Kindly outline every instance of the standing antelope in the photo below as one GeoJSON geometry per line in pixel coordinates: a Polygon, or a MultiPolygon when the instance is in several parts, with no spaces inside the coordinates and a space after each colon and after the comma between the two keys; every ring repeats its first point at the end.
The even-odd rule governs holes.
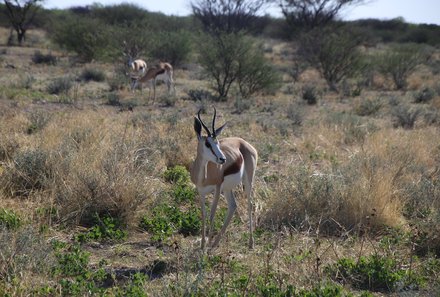
{"type": "Polygon", "coordinates": [[[138,75],[144,75],[146,71],[147,67],[147,63],[144,60],[140,59],[132,60],[134,59],[130,58],[128,64],[132,72],[136,73],[138,75]]]}
{"type": "MultiPolygon", "coordinates": [[[[136,87],[140,82],[141,92],[142,90],[142,83],[146,82],[150,82],[153,87],[153,102],[156,97],[156,84],[157,80],[161,80],[165,82],[167,86],[169,95],[172,86],[174,95],[175,93],[175,87],[173,77],[173,69],[172,65],[168,63],[161,62],[153,67],[147,70],[144,76],[140,77],[134,76],[131,77],[132,82],[131,83],[131,88],[133,92],[136,87]]],[[[149,98],[151,95],[151,86],[149,92],[149,98]]]]}
{"type": "Polygon", "coordinates": [[[253,248],[254,243],[252,231],[252,201],[251,199],[253,180],[257,164],[258,154],[255,148],[247,142],[241,138],[235,137],[230,137],[217,140],[217,136],[220,135],[226,124],[216,129],[215,128],[216,111],[214,107],[214,114],[212,122],[212,133],[200,117],[200,110],[194,120],[194,129],[198,138],[197,154],[196,158],[191,169],[191,179],[197,188],[200,196],[200,201],[202,212],[202,235],[201,246],[203,251],[205,249],[206,223],[205,195],[214,192],[214,197],[210,212],[210,228],[208,236],[209,244],[212,248],[216,247],[230,222],[237,207],[233,191],[236,186],[242,183],[248,200],[249,230],[249,249],[253,248]],[[220,232],[217,236],[213,243],[211,242],[213,235],[213,222],[219,198],[222,191],[226,198],[228,206],[228,212],[220,232]],[[202,126],[206,132],[208,136],[201,136],[202,126]]]}

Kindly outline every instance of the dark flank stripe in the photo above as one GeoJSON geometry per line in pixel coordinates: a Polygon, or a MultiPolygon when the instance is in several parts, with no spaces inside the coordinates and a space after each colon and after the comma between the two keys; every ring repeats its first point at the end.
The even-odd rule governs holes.
{"type": "Polygon", "coordinates": [[[165,68],[164,70],[163,68],[159,70],[156,74],[157,75],[163,74],[165,72],[165,68]]]}
{"type": "Polygon", "coordinates": [[[239,156],[234,163],[231,164],[224,172],[224,176],[226,176],[234,174],[239,172],[243,163],[243,158],[241,154],[239,156]]]}

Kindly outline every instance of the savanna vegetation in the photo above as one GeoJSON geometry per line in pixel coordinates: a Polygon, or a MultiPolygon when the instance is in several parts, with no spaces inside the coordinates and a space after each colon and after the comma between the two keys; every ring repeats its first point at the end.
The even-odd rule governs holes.
{"type": "MultiPolygon", "coordinates": [[[[38,6],[40,1],[29,1],[38,8],[21,41],[8,18],[0,18],[0,296],[407,296],[438,296],[440,291],[440,26],[407,24],[403,19],[342,22],[337,13],[308,19],[308,10],[294,10],[298,0],[283,1],[284,17],[277,19],[260,14],[267,1],[225,9],[232,1],[192,1],[193,16],[178,17],[149,12],[132,4],[104,6],[98,4],[61,10],[47,10],[38,6]],[[204,119],[211,118],[214,105],[218,111],[217,124],[228,123],[223,135],[242,137],[258,149],[259,159],[254,189],[255,249],[247,250],[247,206],[241,189],[237,189],[238,211],[219,247],[205,255],[200,250],[200,209],[197,192],[191,183],[188,171],[195,156],[196,139],[192,119],[200,108],[204,119]],[[169,96],[164,85],[158,85],[158,101],[149,101],[147,92],[130,92],[126,53],[145,60],[149,65],[168,60],[174,67],[177,94],[169,96]]],[[[221,200],[213,228],[221,228],[227,205],[221,200]]],[[[0,14],[7,14],[7,6],[0,3],[0,14]]]]}

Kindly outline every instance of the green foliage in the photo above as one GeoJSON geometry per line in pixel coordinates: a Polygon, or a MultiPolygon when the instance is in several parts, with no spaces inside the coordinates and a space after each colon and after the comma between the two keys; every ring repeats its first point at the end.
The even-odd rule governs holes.
{"type": "Polygon", "coordinates": [[[16,229],[21,226],[22,222],[22,220],[19,215],[17,215],[14,211],[3,208],[0,208],[0,226],[4,226],[9,229],[16,229]]]}
{"type": "Polygon", "coordinates": [[[176,165],[175,167],[169,168],[164,172],[163,176],[165,180],[166,181],[170,183],[177,184],[186,184],[190,182],[190,175],[189,173],[184,166],[176,165]]]}
{"type": "Polygon", "coordinates": [[[159,205],[153,208],[150,215],[142,217],[140,225],[141,228],[151,233],[153,241],[162,241],[172,235],[174,231],[178,229],[178,226],[175,225],[178,224],[181,213],[177,207],[164,204],[163,205],[159,205]]]}
{"type": "Polygon", "coordinates": [[[183,30],[178,31],[163,31],[156,33],[153,37],[153,42],[150,41],[148,49],[149,51],[149,56],[157,60],[170,62],[174,66],[181,64],[187,60],[191,52],[192,37],[189,31],[183,30]]]}
{"type": "Polygon", "coordinates": [[[347,77],[352,77],[361,71],[364,66],[363,58],[358,48],[361,41],[358,34],[343,28],[325,27],[327,28],[317,28],[306,34],[302,35],[298,52],[301,56],[313,66],[316,67],[327,82],[331,90],[337,90],[337,84],[347,77]]]}
{"type": "Polygon", "coordinates": [[[102,70],[94,68],[85,68],[82,72],[79,78],[80,80],[88,82],[90,81],[103,82],[105,79],[106,78],[104,73],[102,70]]]}
{"type": "Polygon", "coordinates": [[[51,36],[54,42],[66,49],[74,52],[78,54],[79,58],[86,62],[88,62],[94,59],[104,59],[108,53],[108,46],[112,46],[112,27],[107,26],[97,19],[76,17],[69,17],[62,21],[57,22],[53,29],[51,36]]]}
{"type": "Polygon", "coordinates": [[[387,76],[391,76],[392,79],[397,89],[405,89],[407,86],[407,79],[415,70],[418,65],[426,61],[430,56],[419,45],[411,44],[403,44],[401,45],[396,45],[392,46],[384,53],[378,56],[378,61],[376,62],[376,66],[381,73],[387,76]]]}
{"type": "Polygon", "coordinates": [[[194,102],[201,101],[208,101],[213,99],[213,96],[210,91],[202,89],[191,89],[187,91],[187,95],[189,96],[189,100],[196,101],[194,102]]]}
{"type": "Polygon", "coordinates": [[[338,260],[336,264],[328,266],[326,268],[327,273],[331,276],[349,283],[359,289],[364,289],[376,291],[394,291],[400,282],[405,278],[406,274],[405,270],[399,268],[398,263],[393,258],[374,254],[370,256],[362,256],[356,261],[350,258],[342,258],[338,260]]]}
{"type": "Polygon", "coordinates": [[[41,51],[37,50],[36,50],[31,58],[32,60],[35,64],[41,64],[56,65],[57,61],[56,57],[50,53],[46,54],[41,53],[41,51]]]}
{"type": "Polygon", "coordinates": [[[60,77],[53,80],[48,84],[46,90],[49,94],[53,94],[57,95],[62,94],[66,95],[73,86],[72,78],[68,76],[63,76],[65,77],[60,77]]]}
{"type": "Polygon", "coordinates": [[[75,276],[79,275],[84,274],[88,271],[89,257],[90,259],[90,253],[82,251],[79,245],[76,245],[69,247],[67,251],[59,251],[55,254],[58,261],[58,265],[54,269],[54,275],[71,276],[75,276]]]}
{"type": "Polygon", "coordinates": [[[87,242],[92,240],[101,241],[111,241],[111,242],[124,240],[127,236],[127,232],[121,229],[121,223],[116,219],[109,216],[103,216],[102,219],[99,215],[95,215],[95,219],[96,221],[94,226],[89,229],[85,232],[76,235],[76,240],[82,243],[87,242]]]}
{"type": "Polygon", "coordinates": [[[261,52],[250,38],[240,33],[230,33],[213,36],[204,35],[199,42],[199,62],[204,68],[207,74],[213,83],[213,88],[218,94],[220,100],[226,100],[232,85],[236,82],[240,92],[243,97],[248,97],[257,92],[270,90],[274,88],[279,79],[272,68],[266,61],[261,52]]]}
{"type": "Polygon", "coordinates": [[[41,131],[48,124],[51,119],[51,114],[46,111],[42,110],[37,110],[29,113],[27,117],[30,122],[29,127],[28,125],[27,132],[28,134],[32,134],[41,131]]]}

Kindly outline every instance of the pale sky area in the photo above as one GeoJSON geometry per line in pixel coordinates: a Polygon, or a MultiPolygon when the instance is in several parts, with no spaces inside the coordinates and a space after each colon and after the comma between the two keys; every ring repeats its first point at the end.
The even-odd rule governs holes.
{"type": "MultiPolygon", "coordinates": [[[[341,13],[342,18],[346,20],[352,20],[364,18],[391,19],[398,17],[403,17],[407,22],[416,23],[440,24],[440,0],[368,0],[366,4],[346,9],[341,13]]],[[[93,3],[99,3],[103,5],[110,5],[124,3],[132,3],[153,12],[161,12],[168,15],[177,15],[182,16],[191,14],[190,4],[191,0],[149,0],[145,1],[135,0],[130,1],[106,0],[97,1],[89,0],[46,0],[43,5],[47,8],[68,8],[74,6],[82,6],[89,5],[93,3]]],[[[273,7],[267,13],[277,16],[281,15],[277,7],[273,7]]]]}

